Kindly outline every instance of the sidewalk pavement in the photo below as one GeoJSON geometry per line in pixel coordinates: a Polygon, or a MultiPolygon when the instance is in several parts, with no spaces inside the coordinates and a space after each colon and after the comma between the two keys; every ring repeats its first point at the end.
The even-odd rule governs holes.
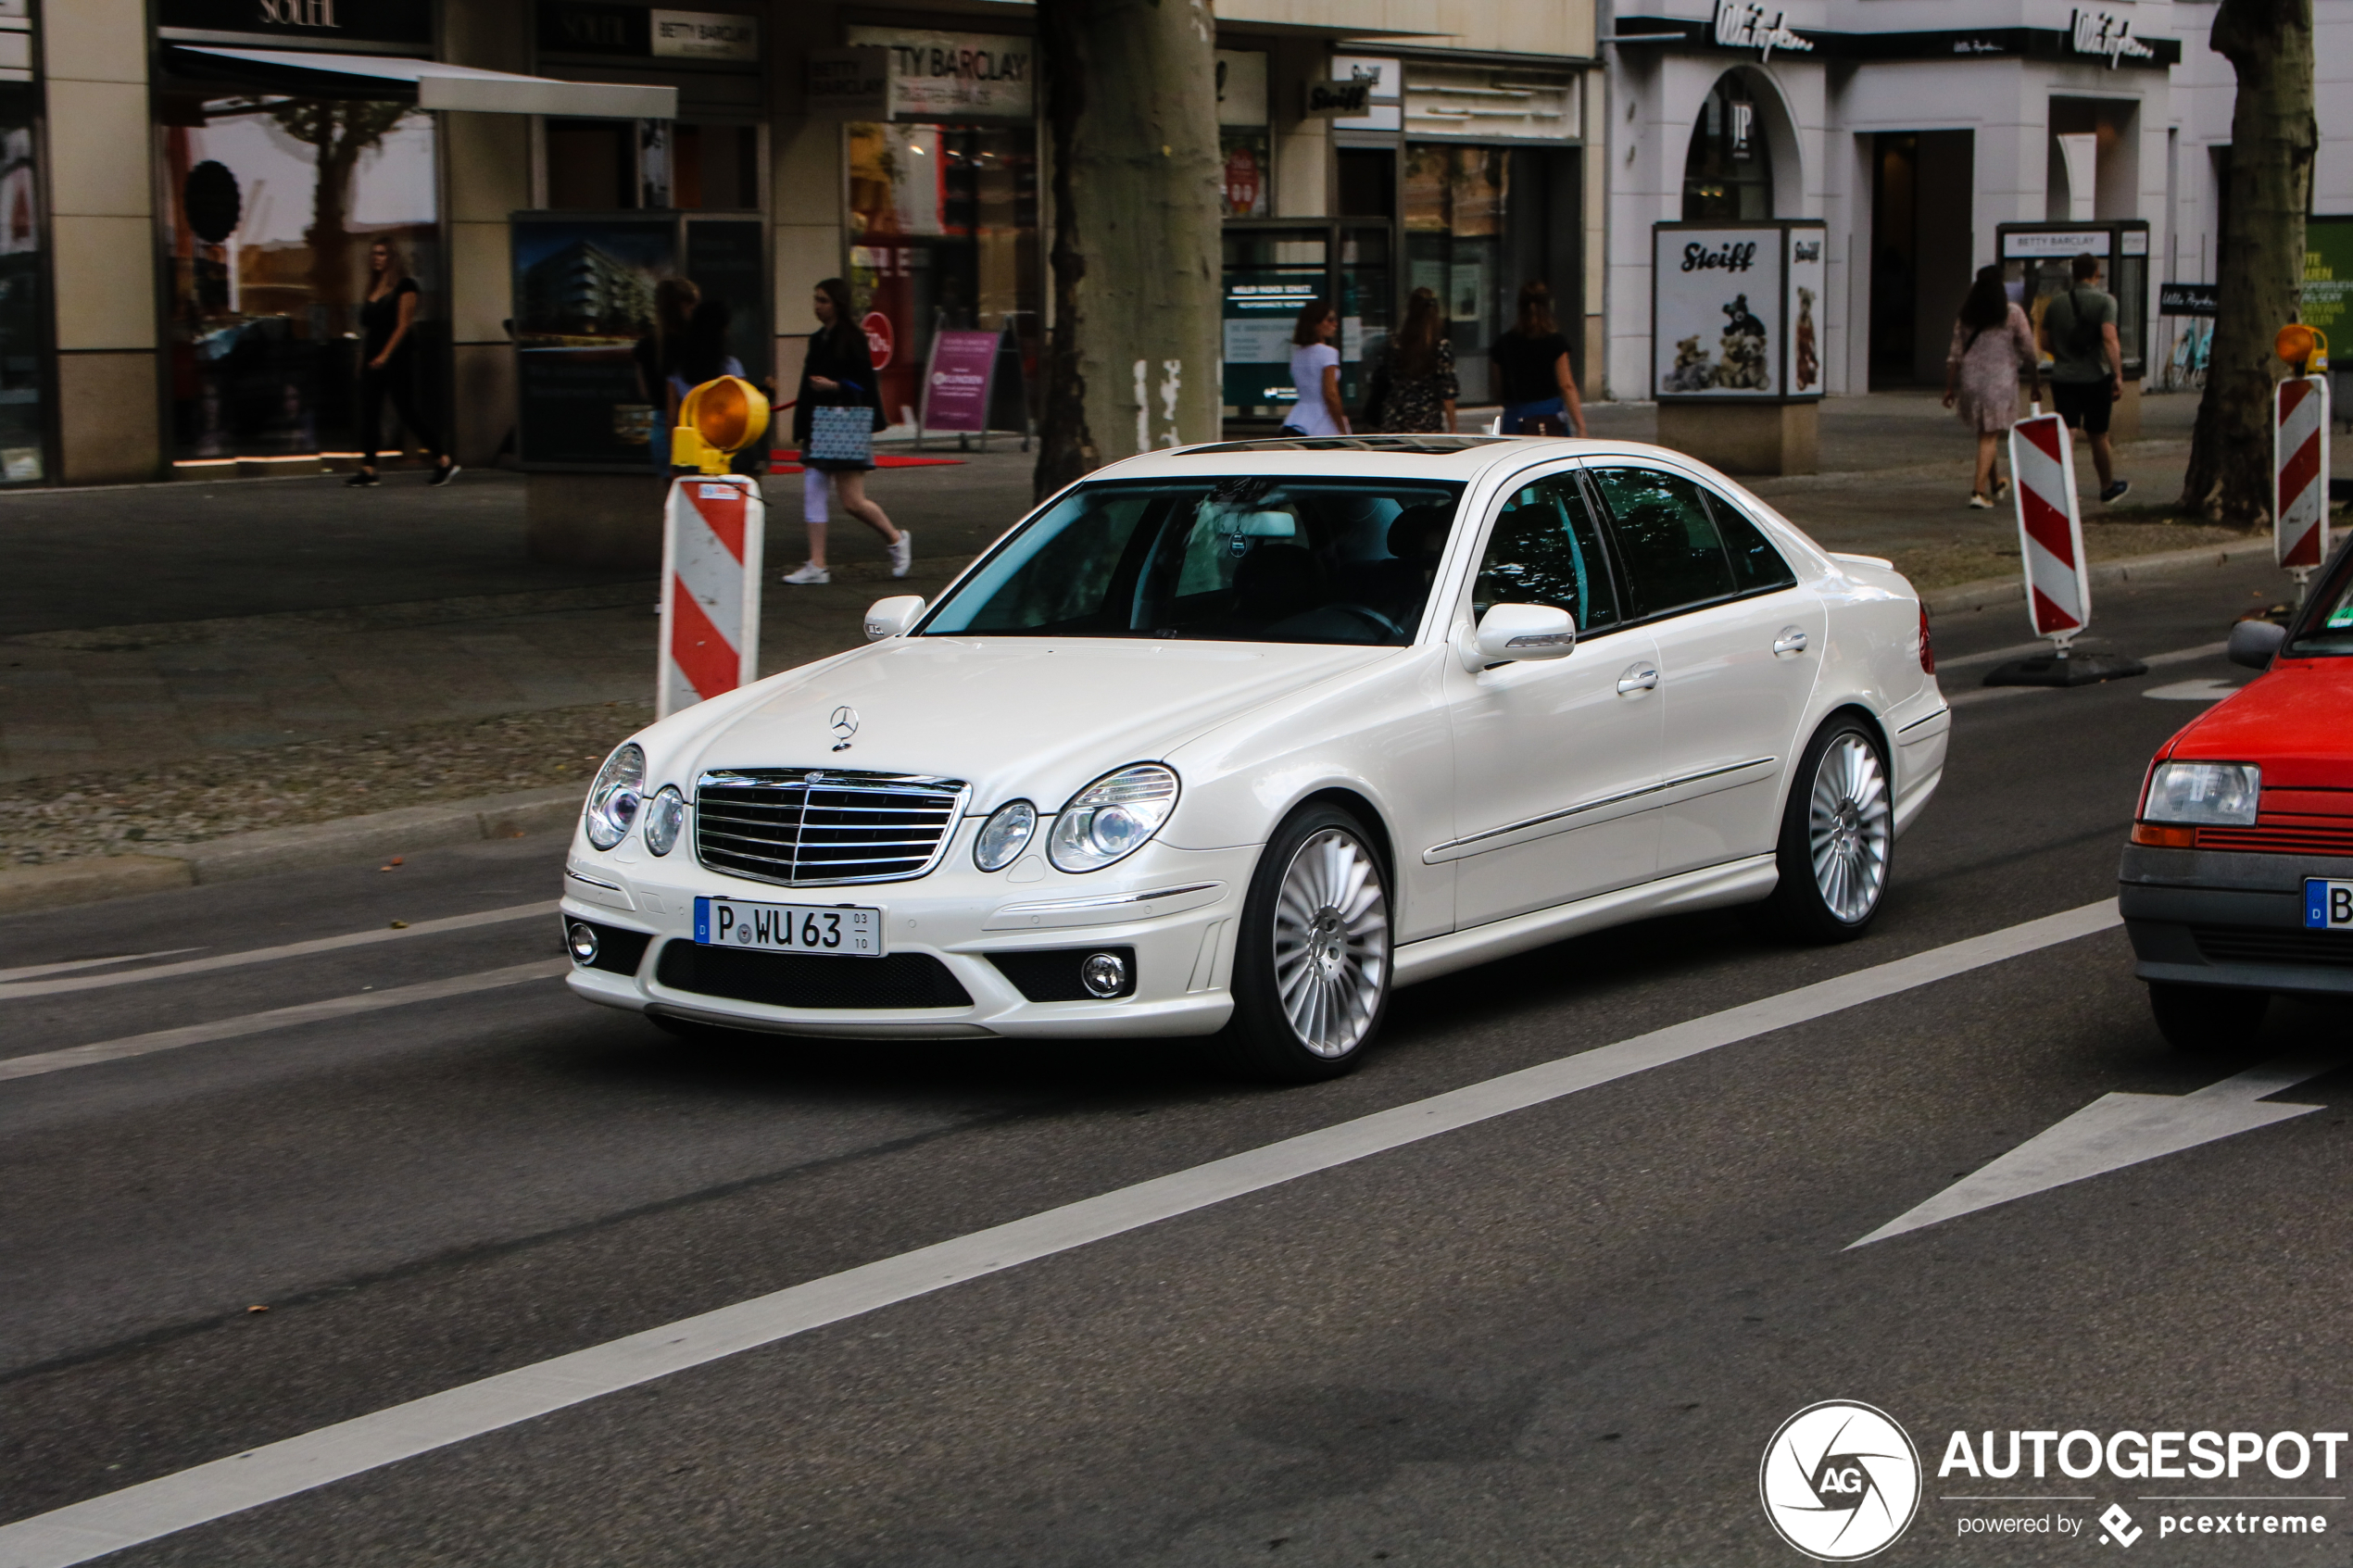
{"type": "MultiPolygon", "coordinates": [[[[0,498],[0,536],[15,570],[0,578],[0,866],[126,850],[373,810],[579,782],[613,742],[651,716],[656,584],[626,574],[543,566],[523,557],[523,483],[517,474],[472,470],[447,489],[395,474],[379,490],[346,490],[332,476],[19,494],[0,498]]],[[[1823,411],[1824,463],[1846,471],[1758,482],[1754,487],[1828,547],[1892,557],[1925,588],[2017,571],[2012,514],[1965,508],[1973,438],[1924,392],[1831,400],[1823,411]]],[[[837,518],[831,530],[832,585],[787,589],[776,580],[803,558],[797,474],[772,477],[761,668],[783,669],[858,644],[866,604],[894,591],[929,595],[1028,508],[1032,456],[1002,448],[955,466],[882,470],[869,490],[915,538],[915,571],[894,583],[874,533],[837,518]]],[[[2145,440],[2119,453],[2135,491],[2118,513],[2086,504],[2087,545],[2097,560],[2238,537],[2163,519],[2181,481],[2193,397],[2147,398],[2145,440]]],[[[1594,433],[1649,439],[1656,426],[1652,405],[1602,405],[1592,410],[1594,433]]]]}

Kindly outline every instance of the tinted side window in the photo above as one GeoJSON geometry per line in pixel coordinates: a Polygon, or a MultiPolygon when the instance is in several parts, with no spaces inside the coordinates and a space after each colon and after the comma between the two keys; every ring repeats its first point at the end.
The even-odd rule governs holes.
{"type": "Polygon", "coordinates": [[[1796,577],[1775,546],[1747,516],[1721,496],[1708,492],[1706,498],[1730,558],[1735,581],[1743,593],[1793,586],[1796,577]]]}
{"type": "Polygon", "coordinates": [[[1541,604],[1568,610],[1580,633],[1616,624],[1619,620],[1615,592],[1597,528],[1572,475],[1557,475],[1525,486],[1507,497],[1492,529],[1473,590],[1474,613],[1481,615],[1494,603],[1541,604]]]}
{"type": "Polygon", "coordinates": [[[1612,514],[1613,530],[1637,612],[1649,616],[1730,596],[1736,591],[1730,564],[1699,487],[1679,476],[1655,470],[1616,468],[1589,470],[1612,514]]]}

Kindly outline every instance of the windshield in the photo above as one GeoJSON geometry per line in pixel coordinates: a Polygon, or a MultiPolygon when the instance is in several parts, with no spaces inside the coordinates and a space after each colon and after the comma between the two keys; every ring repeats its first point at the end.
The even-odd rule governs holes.
{"type": "Polygon", "coordinates": [[[1051,635],[1403,646],[1414,636],[1463,486],[1431,482],[1211,476],[1187,483],[1110,483],[1081,486],[1008,539],[963,586],[946,597],[920,629],[925,635],[1051,635]]]}
{"type": "Polygon", "coordinates": [[[2298,633],[2284,652],[2289,657],[2320,657],[2353,655],[2353,548],[2340,551],[2336,572],[2316,592],[2316,602],[2300,619],[2298,633]]]}

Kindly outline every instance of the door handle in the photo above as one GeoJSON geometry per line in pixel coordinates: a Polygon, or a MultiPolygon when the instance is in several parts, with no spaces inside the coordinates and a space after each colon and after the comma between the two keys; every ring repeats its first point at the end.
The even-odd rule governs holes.
{"type": "Polygon", "coordinates": [[[1659,678],[1656,667],[1647,664],[1639,664],[1630,667],[1621,674],[1617,684],[1617,693],[1621,696],[1628,696],[1637,691],[1655,689],[1659,678]]]}
{"type": "Polygon", "coordinates": [[[1806,632],[1796,627],[1784,627],[1772,646],[1772,652],[1776,655],[1803,652],[1806,648],[1808,641],[1806,632]]]}

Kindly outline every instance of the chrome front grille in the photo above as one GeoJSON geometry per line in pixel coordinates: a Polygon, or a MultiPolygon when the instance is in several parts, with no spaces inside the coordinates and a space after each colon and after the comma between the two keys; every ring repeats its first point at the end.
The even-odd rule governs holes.
{"type": "Polygon", "coordinates": [[[698,780],[694,805],[697,855],[703,866],[717,872],[786,885],[817,885],[907,880],[927,874],[944,852],[968,792],[963,780],[833,769],[742,769],[708,771],[698,780]]]}

